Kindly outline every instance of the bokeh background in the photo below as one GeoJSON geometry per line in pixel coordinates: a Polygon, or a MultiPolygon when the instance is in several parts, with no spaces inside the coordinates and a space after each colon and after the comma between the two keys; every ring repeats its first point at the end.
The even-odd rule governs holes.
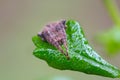
{"type": "MultiPolygon", "coordinates": [[[[104,51],[104,48],[98,44],[94,38],[95,35],[99,32],[109,29],[111,25],[113,25],[112,21],[107,12],[107,11],[102,2],[102,0],[0,0],[0,80],[42,80],[42,78],[45,78],[55,76],[62,76],[72,78],[72,80],[113,80],[113,79],[94,75],[88,75],[81,72],[71,71],[67,70],[63,71],[55,69],[52,68],[47,65],[46,62],[37,58],[32,55],[33,50],[35,47],[32,42],[31,37],[32,39],[32,36],[36,35],[39,30],[40,32],[42,28],[47,22],[51,21],[55,21],[61,19],[73,19],[79,21],[84,30],[87,39],[88,39],[91,46],[106,60],[112,64],[115,65],[120,68],[120,54],[117,55],[113,57],[108,56],[104,51]]],[[[120,0],[116,0],[119,8],[120,10],[120,0]]],[[[114,79],[115,80],[120,80],[118,79],[114,79]]]]}

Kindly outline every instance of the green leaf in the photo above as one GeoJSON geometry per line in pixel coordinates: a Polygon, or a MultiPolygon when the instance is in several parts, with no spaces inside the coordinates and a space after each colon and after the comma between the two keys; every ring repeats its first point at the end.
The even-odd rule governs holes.
{"type": "Polygon", "coordinates": [[[117,68],[113,66],[100,57],[89,45],[87,40],[85,38],[83,31],[80,26],[79,23],[73,20],[69,20],[66,22],[67,30],[66,28],[67,40],[68,48],[69,52],[70,60],[67,60],[65,56],[61,53],[53,46],[46,42],[42,41],[40,37],[36,36],[35,35],[32,39],[37,48],[33,51],[33,54],[37,57],[44,60],[48,63],[48,65],[54,68],[62,70],[70,70],[83,72],[88,74],[92,74],[104,76],[114,78],[120,77],[120,70],[117,68]]]}
{"type": "Polygon", "coordinates": [[[112,54],[119,53],[120,51],[120,27],[114,26],[114,27],[107,31],[99,34],[97,37],[97,39],[105,48],[107,52],[112,54]]]}

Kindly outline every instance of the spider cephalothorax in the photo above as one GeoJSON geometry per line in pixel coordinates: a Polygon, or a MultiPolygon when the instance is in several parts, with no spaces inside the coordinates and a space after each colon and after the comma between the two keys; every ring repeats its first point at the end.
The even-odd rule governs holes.
{"type": "Polygon", "coordinates": [[[42,39],[42,40],[46,41],[54,46],[63,54],[67,57],[68,60],[69,58],[68,54],[67,41],[66,34],[65,30],[66,28],[65,24],[66,20],[62,20],[60,21],[54,22],[46,25],[43,30],[43,31],[38,33],[38,37],[39,35],[42,39]],[[65,49],[65,52],[61,46],[63,45],[65,49]]]}

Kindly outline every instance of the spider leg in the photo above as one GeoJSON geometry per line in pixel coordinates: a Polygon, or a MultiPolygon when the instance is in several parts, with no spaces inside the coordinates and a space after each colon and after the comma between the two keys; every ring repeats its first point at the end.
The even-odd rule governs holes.
{"type": "Polygon", "coordinates": [[[60,49],[60,52],[66,56],[66,55],[63,50],[59,43],[57,42],[55,42],[54,45],[59,51],[60,49]]]}
{"type": "Polygon", "coordinates": [[[62,48],[61,45],[63,43],[59,43],[59,42],[56,37],[53,36],[55,36],[54,33],[50,32],[52,33],[46,32],[47,35],[49,35],[49,39],[48,37],[47,41],[56,47],[61,53],[65,55],[65,53],[62,48]],[[51,34],[53,35],[50,35],[51,34]]]}
{"type": "Polygon", "coordinates": [[[61,45],[63,45],[62,41],[60,40],[57,42],[61,45]]]}
{"type": "Polygon", "coordinates": [[[61,23],[60,23],[62,26],[64,26],[64,29],[66,29],[68,27],[66,26],[66,20],[63,19],[63,20],[61,20],[61,23]],[[62,23],[62,24],[61,23],[62,23]]]}
{"type": "Polygon", "coordinates": [[[64,20],[61,20],[61,22],[64,26],[66,22],[66,20],[62,19],[64,20]]]}
{"type": "Polygon", "coordinates": [[[66,39],[63,39],[61,40],[65,48],[66,52],[65,56],[66,56],[69,61],[70,58],[68,54],[68,50],[67,43],[66,39]]]}

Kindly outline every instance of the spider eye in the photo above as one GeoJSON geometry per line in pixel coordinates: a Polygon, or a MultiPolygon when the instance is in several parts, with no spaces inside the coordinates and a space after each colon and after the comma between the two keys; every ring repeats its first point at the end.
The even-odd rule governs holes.
{"type": "Polygon", "coordinates": [[[37,32],[39,33],[36,35],[41,36],[41,32],[37,32]]]}
{"type": "Polygon", "coordinates": [[[42,38],[44,37],[42,33],[38,33],[38,36],[42,38]]]}
{"type": "Polygon", "coordinates": [[[41,37],[42,40],[45,41],[46,41],[46,40],[43,34],[42,33],[38,33],[38,36],[41,37]]]}

